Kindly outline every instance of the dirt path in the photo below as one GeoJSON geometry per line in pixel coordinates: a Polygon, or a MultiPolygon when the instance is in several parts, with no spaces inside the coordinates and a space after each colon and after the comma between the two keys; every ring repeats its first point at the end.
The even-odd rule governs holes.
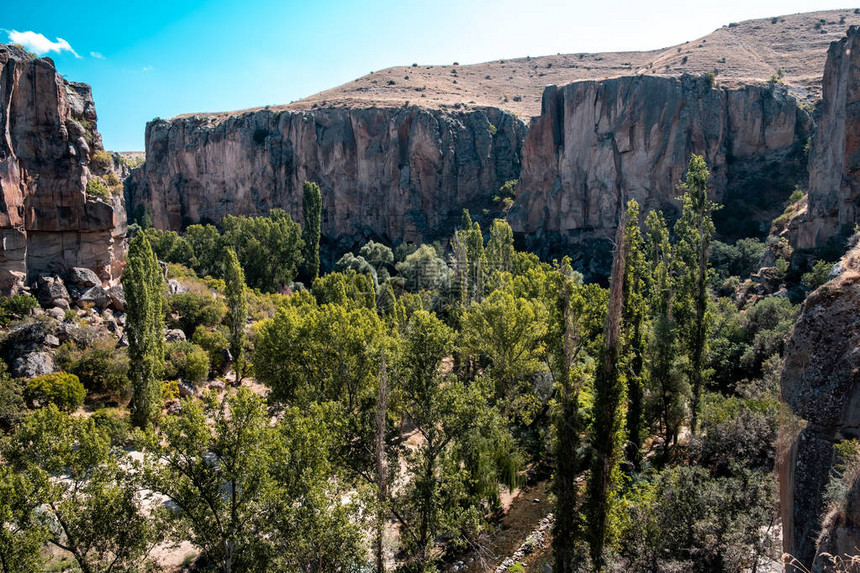
{"type": "Polygon", "coordinates": [[[547,498],[550,482],[546,480],[530,485],[524,486],[512,503],[509,511],[496,526],[495,531],[481,538],[479,542],[480,547],[460,557],[445,567],[444,571],[476,573],[493,572],[507,558],[514,554],[517,550],[539,525],[544,518],[553,510],[547,498]]]}

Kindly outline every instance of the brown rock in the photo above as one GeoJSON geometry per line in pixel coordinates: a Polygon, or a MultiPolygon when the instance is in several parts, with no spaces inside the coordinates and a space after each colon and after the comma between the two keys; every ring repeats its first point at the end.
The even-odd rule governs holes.
{"type": "Polygon", "coordinates": [[[800,249],[825,246],[828,240],[840,234],[849,234],[860,220],[860,123],[860,28],[851,25],[845,38],[830,44],[824,74],[822,88],[821,114],[810,152],[808,207],[793,225],[792,234],[795,243],[800,249]]]}
{"type": "Polygon", "coordinates": [[[89,85],[66,81],[47,59],[35,59],[14,46],[0,45],[0,129],[0,205],[0,290],[9,291],[17,284],[43,274],[64,274],[73,267],[84,267],[95,271],[100,279],[107,281],[118,277],[121,267],[125,229],[125,213],[121,197],[114,197],[109,203],[86,196],[85,187],[90,176],[89,163],[92,154],[102,149],[101,138],[96,128],[97,119],[89,85]]]}
{"type": "Polygon", "coordinates": [[[745,203],[753,193],[767,206],[739,214],[753,229],[767,225],[783,204],[778,201],[768,204],[767,197],[779,193],[776,180],[760,185],[760,172],[772,162],[779,164],[784,178],[800,177],[804,171],[801,151],[804,133],[810,122],[808,115],[797,107],[795,100],[779,87],[747,86],[734,90],[713,88],[705,78],[686,76],[679,78],[634,76],[548,87],[544,90],[541,116],[533,120],[523,147],[523,166],[517,199],[508,217],[514,230],[532,237],[529,247],[544,251],[548,245],[611,239],[621,211],[628,199],[637,199],[642,211],[661,210],[671,219],[680,213],[679,188],[692,152],[704,156],[712,173],[709,184],[713,199],[729,204],[725,210],[745,203]]]}
{"type": "Polygon", "coordinates": [[[260,215],[275,207],[286,210],[296,220],[301,221],[302,185],[305,179],[319,183],[323,195],[322,234],[349,248],[372,237],[395,243],[402,240],[427,241],[446,235],[458,224],[463,207],[471,207],[474,213],[493,206],[492,198],[505,181],[519,177],[519,153],[526,126],[512,115],[493,108],[452,112],[409,107],[379,109],[323,109],[299,112],[262,110],[217,118],[195,116],[149,122],[146,131],[147,160],[142,168],[134,172],[129,183],[131,212],[139,208],[150,210],[155,227],[173,229],[200,221],[219,221],[226,215],[260,215]]]}

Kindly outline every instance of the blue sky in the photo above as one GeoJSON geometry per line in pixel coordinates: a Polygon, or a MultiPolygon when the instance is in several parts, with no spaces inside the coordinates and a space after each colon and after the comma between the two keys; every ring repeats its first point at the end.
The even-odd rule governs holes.
{"type": "MultiPolygon", "coordinates": [[[[691,3],[687,0],[620,1],[616,0],[500,0],[366,1],[321,0],[306,2],[263,0],[228,1],[140,0],[83,3],[31,0],[27,2],[6,2],[0,17],[0,41],[9,42],[11,32],[40,34],[52,43],[39,49],[58,48],[49,54],[67,79],[92,84],[105,147],[114,150],[143,150],[145,122],[155,117],[170,117],[183,113],[232,110],[293,101],[386,67],[411,63],[442,64],[457,61],[462,64],[530,55],[582,52],[653,49],[691,40],[732,21],[817,10],[845,7],[818,0],[726,0],[691,3]]],[[[34,34],[22,38],[44,44],[34,34]]]]}

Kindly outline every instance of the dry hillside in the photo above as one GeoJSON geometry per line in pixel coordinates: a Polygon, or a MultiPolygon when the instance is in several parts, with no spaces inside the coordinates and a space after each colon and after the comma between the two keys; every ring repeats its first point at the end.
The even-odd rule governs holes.
{"type": "Polygon", "coordinates": [[[359,107],[394,107],[409,103],[427,107],[494,106],[509,110],[524,118],[539,115],[542,87],[550,84],[561,85],[579,80],[595,80],[633,74],[672,76],[713,72],[718,82],[724,85],[766,82],[781,69],[782,80],[800,100],[812,103],[820,96],[820,84],[829,43],[842,37],[849,25],[860,25],[860,9],[844,9],[782,16],[727,24],[702,38],[656,51],[585,54],[570,54],[502,60],[470,65],[410,65],[394,67],[375,72],[348,83],[278,108],[299,109],[342,106],[359,107]]]}

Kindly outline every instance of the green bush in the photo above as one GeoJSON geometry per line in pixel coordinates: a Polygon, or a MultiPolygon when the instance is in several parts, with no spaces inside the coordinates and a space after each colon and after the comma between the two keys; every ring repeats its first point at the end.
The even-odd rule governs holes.
{"type": "Polygon", "coordinates": [[[198,326],[214,327],[220,324],[227,312],[227,308],[223,300],[210,294],[200,294],[187,292],[173,295],[168,298],[168,306],[169,312],[175,314],[177,318],[169,317],[167,322],[171,328],[180,328],[190,338],[198,326]]]}
{"type": "Polygon", "coordinates": [[[127,396],[130,384],[128,376],[129,361],[126,352],[117,348],[115,343],[109,336],[95,340],[90,344],[80,348],[71,343],[66,343],[58,349],[57,356],[59,363],[64,370],[77,376],[87,390],[100,393],[106,392],[118,397],[127,396]]]}
{"type": "Polygon", "coordinates": [[[102,408],[95,411],[92,416],[92,419],[98,429],[105,431],[110,438],[112,445],[119,446],[123,446],[128,443],[131,428],[128,420],[121,411],[115,408],[102,408]]]}
{"type": "Polygon", "coordinates": [[[59,372],[33,378],[26,382],[24,390],[24,397],[30,407],[39,406],[44,406],[50,403],[65,411],[73,411],[82,405],[86,394],[84,386],[76,375],[64,372],[59,372]]]}
{"type": "Polygon", "coordinates": [[[0,360],[0,430],[9,430],[13,428],[21,418],[25,410],[25,405],[23,397],[23,384],[18,380],[14,379],[7,373],[5,364],[0,360]]]}
{"type": "Polygon", "coordinates": [[[106,200],[110,198],[111,193],[109,188],[101,178],[97,177],[88,181],[86,185],[86,193],[100,199],[106,200]]]}
{"type": "Polygon", "coordinates": [[[819,260],[810,271],[802,275],[801,281],[803,285],[811,290],[815,290],[822,285],[827,282],[829,274],[835,264],[824,260],[819,260]]]}
{"type": "Polygon", "coordinates": [[[191,340],[206,351],[209,356],[210,368],[217,372],[221,372],[227,366],[225,358],[225,351],[229,346],[229,342],[225,333],[222,329],[210,330],[202,326],[198,326],[191,340]]]}
{"type": "Polygon", "coordinates": [[[105,151],[101,151],[94,154],[91,158],[91,165],[99,171],[106,171],[112,166],[113,162],[113,158],[109,152],[105,151]]]}
{"type": "Polygon", "coordinates": [[[32,309],[39,306],[38,302],[35,297],[25,294],[19,294],[8,297],[4,297],[0,298],[0,325],[6,325],[13,319],[19,319],[29,314],[32,309]]]}
{"type": "Polygon", "coordinates": [[[195,343],[187,341],[180,341],[167,344],[167,359],[165,365],[165,376],[169,379],[180,378],[194,384],[202,383],[207,379],[210,366],[208,353],[195,343]]]}

